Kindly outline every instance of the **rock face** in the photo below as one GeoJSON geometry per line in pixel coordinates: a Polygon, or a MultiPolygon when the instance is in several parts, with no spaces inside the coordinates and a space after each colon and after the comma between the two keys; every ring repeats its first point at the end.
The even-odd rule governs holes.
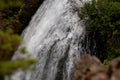
{"type": "Polygon", "coordinates": [[[120,80],[120,57],[117,58],[111,61],[109,68],[109,76],[112,78],[109,80],[120,80]]]}
{"type": "Polygon", "coordinates": [[[76,68],[74,74],[73,80],[119,80],[120,78],[120,57],[115,59],[112,61],[111,62],[108,68],[104,67],[100,61],[95,56],[85,55],[83,56],[82,56],[78,59],[76,60],[75,65],[76,63],[76,68]]]}

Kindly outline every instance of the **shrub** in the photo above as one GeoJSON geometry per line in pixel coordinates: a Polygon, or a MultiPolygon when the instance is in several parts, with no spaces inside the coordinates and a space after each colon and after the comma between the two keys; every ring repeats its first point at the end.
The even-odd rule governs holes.
{"type": "Polygon", "coordinates": [[[118,0],[93,0],[89,3],[85,3],[84,7],[81,8],[80,16],[81,18],[85,18],[87,19],[86,26],[87,31],[91,31],[89,32],[94,33],[98,36],[97,38],[96,36],[96,41],[98,46],[97,47],[99,46],[99,50],[97,51],[101,54],[98,54],[102,57],[106,57],[103,59],[107,58],[111,59],[119,55],[120,55],[120,1],[118,0]],[[98,40],[98,38],[99,37],[100,40],[98,40]]]}

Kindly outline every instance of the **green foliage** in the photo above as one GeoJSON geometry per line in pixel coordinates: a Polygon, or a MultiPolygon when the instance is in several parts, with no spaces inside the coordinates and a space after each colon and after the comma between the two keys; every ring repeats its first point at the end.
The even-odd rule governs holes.
{"type": "Polygon", "coordinates": [[[81,10],[82,12],[81,13],[82,17],[89,17],[89,21],[87,25],[88,30],[94,30],[92,29],[97,30],[98,30],[102,33],[101,34],[107,33],[108,34],[110,33],[107,31],[113,32],[112,34],[115,32],[112,31],[119,30],[120,22],[120,4],[119,2],[115,2],[107,0],[97,0],[97,3],[95,0],[91,0],[93,1],[90,3],[86,3],[85,5],[81,10]]]}
{"type": "Polygon", "coordinates": [[[25,4],[21,1],[23,0],[0,0],[0,5],[1,3],[0,10],[1,14],[4,18],[8,18],[14,16],[14,15],[18,15],[19,13],[20,8],[25,4]],[[2,5],[3,5],[3,6],[2,7],[2,5]]]}
{"type": "Polygon", "coordinates": [[[13,52],[17,50],[18,45],[21,43],[22,39],[17,35],[13,34],[12,30],[8,30],[5,32],[4,32],[0,30],[0,60],[6,60],[10,59],[13,54],[13,52]]]}
{"type": "Polygon", "coordinates": [[[3,24],[3,28],[4,30],[11,29],[15,31],[13,32],[19,34],[20,29],[21,31],[22,25],[19,20],[18,15],[13,15],[15,16],[10,17],[7,19],[6,20],[3,24]]]}
{"type": "Polygon", "coordinates": [[[21,34],[22,30],[26,27],[31,19],[31,18],[34,14],[40,5],[44,0],[27,0],[23,2],[23,0],[0,0],[0,5],[1,3],[0,8],[0,16],[4,17],[2,18],[5,19],[3,25],[2,23],[2,27],[1,29],[5,30],[9,28],[13,29],[14,31],[14,33],[21,34]]]}
{"type": "Polygon", "coordinates": [[[22,3],[23,5],[22,0],[0,0],[0,10],[4,10],[2,9],[7,8],[13,6],[11,7],[15,6],[13,7],[18,7],[22,5],[22,3]]]}
{"type": "Polygon", "coordinates": [[[104,55],[108,60],[108,61],[119,55],[120,55],[120,27],[120,1],[118,0],[93,0],[89,3],[85,3],[84,7],[81,8],[80,16],[83,20],[85,18],[87,19],[86,26],[87,30],[91,32],[91,33],[95,33],[98,36],[100,40],[99,41],[97,37],[96,39],[97,43],[98,41],[97,45],[101,47],[99,48],[102,50],[97,51],[101,54],[99,55],[104,55]]]}
{"type": "MultiPolygon", "coordinates": [[[[0,33],[0,80],[4,80],[4,75],[9,75],[13,72],[19,69],[25,70],[29,68],[32,64],[36,63],[36,60],[31,58],[31,56],[27,54],[26,49],[24,47],[20,49],[21,53],[23,53],[23,55],[27,55],[27,57],[26,58],[22,58],[12,61],[11,62],[11,58],[14,54],[14,53],[18,48],[18,47],[22,40],[22,38],[18,35],[16,34],[20,34],[20,33],[24,28],[26,26],[23,26],[24,24],[20,22],[20,15],[24,7],[25,7],[25,4],[21,1],[23,0],[0,0],[0,21],[2,21],[2,23],[0,25],[0,30],[1,28],[0,33]]],[[[21,15],[22,17],[24,14],[21,15]]],[[[28,7],[27,9],[29,9],[28,7]]],[[[29,15],[29,12],[28,13],[29,15]]]]}
{"type": "Polygon", "coordinates": [[[8,75],[13,74],[11,73],[19,69],[23,70],[27,70],[32,64],[36,63],[36,60],[35,59],[31,59],[27,58],[29,59],[21,59],[14,61],[0,61],[0,73],[1,71],[0,75],[8,75]]]}
{"type": "Polygon", "coordinates": [[[8,28],[14,30],[14,33],[20,34],[22,27],[23,24],[19,21],[19,15],[21,10],[24,5],[25,4],[21,1],[23,0],[0,0],[0,4],[2,4],[0,7],[0,17],[2,17],[3,21],[3,23],[1,24],[0,25],[2,25],[1,30],[2,29],[3,30],[7,30],[8,28]]]}
{"type": "Polygon", "coordinates": [[[20,36],[15,34],[14,34],[12,30],[9,29],[6,31],[5,32],[0,30],[0,79],[2,79],[4,75],[8,75],[13,74],[11,73],[19,69],[24,70],[29,69],[32,64],[36,63],[36,60],[31,58],[32,57],[27,54],[25,47],[24,49],[24,47],[20,49],[21,53],[23,53],[24,56],[24,54],[29,56],[25,57],[27,58],[21,58],[11,61],[11,57],[15,54],[14,53],[18,48],[18,47],[22,40],[20,36]]]}

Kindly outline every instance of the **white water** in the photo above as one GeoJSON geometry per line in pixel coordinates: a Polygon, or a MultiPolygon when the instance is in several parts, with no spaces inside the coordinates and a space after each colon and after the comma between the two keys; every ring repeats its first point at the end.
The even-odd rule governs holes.
{"type": "MultiPolygon", "coordinates": [[[[22,35],[24,40],[23,44],[20,46],[25,46],[30,53],[32,53],[32,56],[39,60],[37,64],[36,65],[36,70],[31,72],[29,72],[26,74],[26,78],[22,80],[71,80],[72,74],[74,67],[74,59],[84,53],[84,49],[82,46],[82,42],[84,39],[85,35],[85,31],[83,22],[80,19],[78,15],[78,12],[80,8],[83,4],[82,4],[81,0],[45,0],[41,7],[38,10],[32,19],[29,25],[23,33],[22,35]]],[[[14,79],[11,80],[20,80],[19,78],[15,78],[18,76],[14,76],[14,79]]]]}

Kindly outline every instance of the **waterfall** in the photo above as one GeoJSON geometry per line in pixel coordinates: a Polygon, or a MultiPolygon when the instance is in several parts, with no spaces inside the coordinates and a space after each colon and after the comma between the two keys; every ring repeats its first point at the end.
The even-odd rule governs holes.
{"type": "MultiPolygon", "coordinates": [[[[29,71],[26,75],[26,78],[23,80],[71,80],[73,74],[74,66],[74,60],[82,54],[86,53],[85,52],[85,50],[83,46],[83,42],[85,37],[85,28],[83,20],[80,19],[78,13],[85,0],[84,1],[82,0],[45,0],[44,2],[39,8],[36,13],[33,17],[30,23],[27,28],[26,28],[22,34],[23,40],[24,40],[22,45],[21,43],[21,46],[25,46],[28,52],[32,54],[31,55],[37,59],[38,59],[38,63],[34,66],[37,68],[33,71],[29,71]]],[[[17,79],[13,79],[15,80],[19,80],[18,77],[17,79]]]]}

